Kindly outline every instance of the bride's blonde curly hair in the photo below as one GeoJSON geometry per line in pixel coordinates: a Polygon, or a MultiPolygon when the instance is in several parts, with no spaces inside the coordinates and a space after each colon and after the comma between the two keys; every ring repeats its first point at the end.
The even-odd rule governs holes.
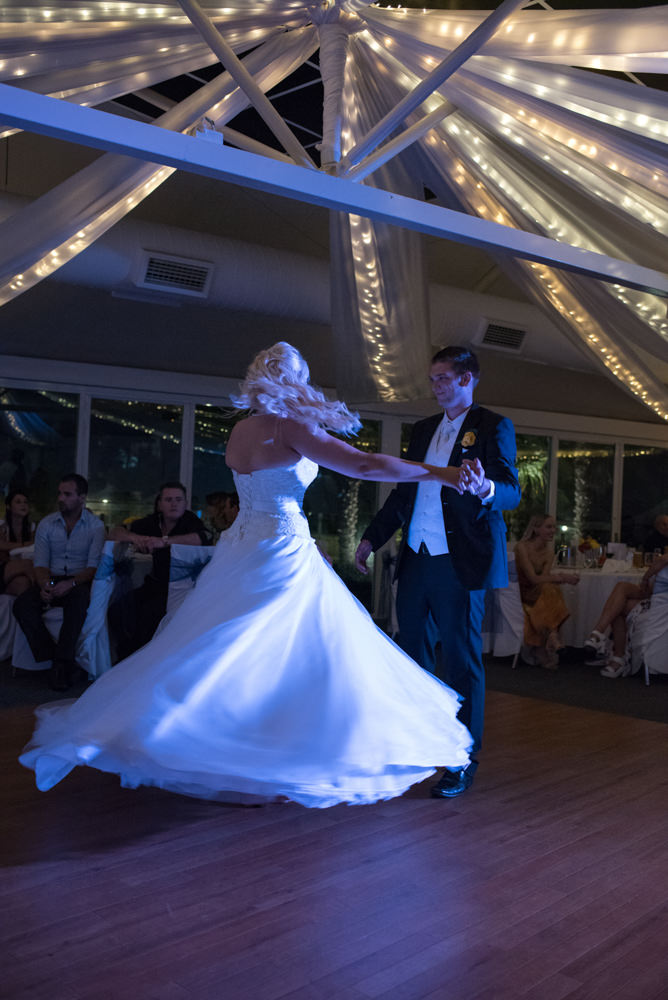
{"type": "Polygon", "coordinates": [[[327,400],[322,392],[309,384],[309,367],[299,352],[287,342],[279,342],[261,352],[251,362],[238,394],[231,399],[239,409],[246,409],[256,413],[268,413],[290,418],[329,430],[348,434],[357,432],[361,426],[358,415],[348,410],[343,402],[327,400]]]}

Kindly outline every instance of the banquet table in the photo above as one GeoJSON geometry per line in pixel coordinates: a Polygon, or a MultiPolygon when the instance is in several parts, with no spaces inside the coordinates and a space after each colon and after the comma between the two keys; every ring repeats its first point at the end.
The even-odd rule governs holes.
{"type": "Polygon", "coordinates": [[[582,647],[590,634],[607,598],[617,582],[626,581],[640,584],[644,570],[631,568],[625,571],[607,572],[601,569],[575,569],[580,578],[579,583],[574,585],[561,585],[562,594],[571,616],[560,628],[560,636],[563,643],[569,646],[582,647]]]}

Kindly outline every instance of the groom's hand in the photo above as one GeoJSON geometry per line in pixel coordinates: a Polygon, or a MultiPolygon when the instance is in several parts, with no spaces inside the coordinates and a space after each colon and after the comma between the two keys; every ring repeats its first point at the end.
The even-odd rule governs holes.
{"type": "Polygon", "coordinates": [[[465,488],[470,493],[483,499],[489,493],[491,486],[479,459],[476,458],[472,460],[468,459],[463,459],[462,464],[465,488]]]}
{"type": "Polygon", "coordinates": [[[368,573],[367,560],[372,551],[372,546],[370,541],[366,539],[362,539],[357,548],[355,556],[355,565],[359,572],[366,575],[368,573]]]}

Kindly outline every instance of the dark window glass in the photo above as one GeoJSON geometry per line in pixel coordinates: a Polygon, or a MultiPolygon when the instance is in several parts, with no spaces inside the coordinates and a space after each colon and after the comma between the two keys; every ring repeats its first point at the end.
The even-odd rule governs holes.
{"type": "MultiPolygon", "coordinates": [[[[355,480],[326,469],[321,469],[316,479],[307,490],[304,503],[304,508],[312,533],[320,545],[333,560],[334,567],[349,587],[367,607],[371,608],[372,592],[371,574],[363,578],[354,568],[354,554],[362,534],[377,510],[377,486],[375,482],[355,480]]],[[[375,452],[379,451],[381,425],[378,420],[365,420],[357,438],[352,440],[353,445],[362,450],[375,452]]]]}
{"type": "Polygon", "coordinates": [[[626,445],[624,449],[621,541],[631,546],[642,547],[646,539],[650,534],[654,520],[659,514],[668,514],[668,449],[646,446],[626,445]]]}
{"type": "Polygon", "coordinates": [[[407,452],[414,423],[402,423],[401,428],[401,448],[400,457],[405,458],[407,452]]]}
{"type": "Polygon", "coordinates": [[[91,410],[89,465],[89,507],[104,520],[108,527],[144,516],[152,512],[160,485],[166,481],[179,481],[182,407],[157,403],[93,399],[91,410]]]}
{"type": "MultiPolygon", "coordinates": [[[[36,521],[56,509],[57,486],[62,475],[74,471],[78,409],[78,395],[49,391],[9,388],[0,388],[0,490],[4,496],[11,490],[24,488],[30,502],[32,519],[36,521]]],[[[0,518],[4,517],[4,506],[0,511],[0,518]]]]}
{"type": "Polygon", "coordinates": [[[517,470],[522,493],[522,498],[519,505],[515,510],[506,512],[505,516],[511,539],[520,539],[530,519],[533,515],[547,512],[547,501],[549,490],[549,470],[551,438],[542,436],[518,433],[516,437],[517,445],[517,470]]]}
{"type": "Polygon", "coordinates": [[[569,441],[560,441],[558,453],[558,490],[557,503],[558,541],[567,544],[577,544],[582,539],[590,537],[603,545],[611,540],[612,497],[614,464],[614,445],[569,441]]]}
{"type": "Polygon", "coordinates": [[[232,492],[234,488],[232,473],[225,463],[225,452],[228,439],[234,425],[244,414],[237,414],[229,407],[222,407],[210,404],[196,405],[193,468],[193,503],[202,507],[205,503],[206,495],[215,492],[232,492]]]}

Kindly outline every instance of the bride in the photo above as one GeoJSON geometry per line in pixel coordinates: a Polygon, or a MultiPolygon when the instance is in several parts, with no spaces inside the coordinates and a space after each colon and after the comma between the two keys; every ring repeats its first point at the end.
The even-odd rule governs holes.
{"type": "Polygon", "coordinates": [[[467,765],[470,735],[457,719],[458,695],[408,658],[375,624],[318,552],[301,508],[304,491],[317,474],[318,464],[354,478],[381,481],[439,481],[463,493],[466,469],[433,467],[380,454],[366,454],[326,432],[351,433],[360,423],[342,403],[329,401],[309,383],[308,366],[295,348],[280,342],[254,358],[235,403],[250,412],[232,431],[226,453],[240,499],[239,516],[223,535],[195,587],[165,627],[148,644],[97,680],[79,699],[41,707],[35,734],[19,760],[35,771],[38,788],[48,790],[79,764],[119,774],[123,786],[154,785],[185,794],[228,801],[269,801],[286,798],[314,808],[342,803],[368,803],[397,796],[441,766],[460,767],[467,765]]]}

